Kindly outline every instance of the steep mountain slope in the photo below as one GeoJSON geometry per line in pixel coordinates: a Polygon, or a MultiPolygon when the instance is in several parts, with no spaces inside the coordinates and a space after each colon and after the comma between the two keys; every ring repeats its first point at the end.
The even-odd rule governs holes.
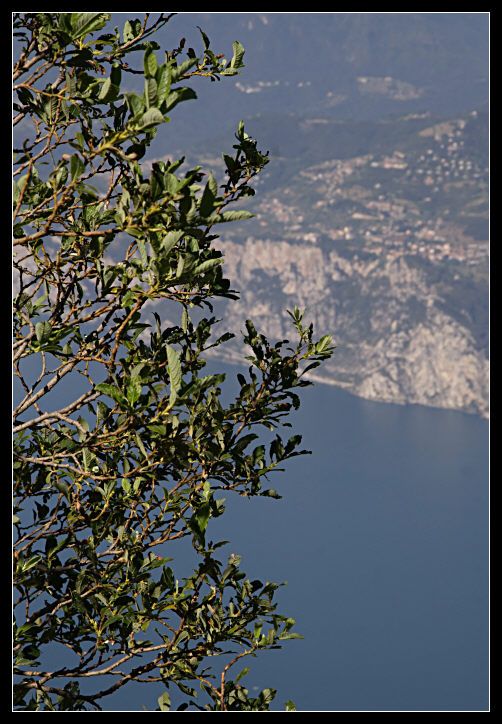
{"type": "MultiPolygon", "coordinates": [[[[271,336],[281,338],[290,333],[285,309],[303,305],[319,331],[333,333],[338,349],[322,375],[322,379],[370,399],[423,404],[488,415],[488,279],[487,208],[486,117],[475,111],[462,117],[435,120],[428,116],[419,119],[397,118],[374,124],[368,135],[373,139],[362,155],[337,153],[337,146],[329,141],[332,135],[348,133],[343,123],[321,119],[296,119],[299,157],[283,157],[271,162],[269,175],[259,182],[259,192],[248,206],[257,216],[244,224],[222,228],[221,247],[225,254],[226,270],[234,288],[241,291],[241,303],[228,305],[226,320],[235,331],[242,329],[245,317],[251,317],[271,336]],[[322,126],[323,133],[311,135],[311,127],[322,126]],[[325,159],[305,167],[306,158],[325,159]]],[[[209,157],[203,160],[221,175],[222,161],[209,157]]],[[[236,347],[226,354],[237,355],[236,347]]]]}

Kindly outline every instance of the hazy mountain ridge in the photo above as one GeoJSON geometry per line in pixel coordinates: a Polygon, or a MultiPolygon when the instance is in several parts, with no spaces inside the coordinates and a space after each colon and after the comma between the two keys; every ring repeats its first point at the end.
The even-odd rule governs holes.
{"type": "Polygon", "coordinates": [[[193,115],[188,107],[182,110],[183,120],[177,132],[185,137],[192,129],[195,135],[207,134],[207,125],[235,125],[239,119],[271,111],[330,115],[344,119],[374,120],[388,114],[428,111],[435,113],[460,113],[484,103],[487,96],[488,68],[488,13],[251,13],[181,13],[172,19],[165,32],[168,44],[183,34],[189,46],[200,47],[201,40],[197,25],[201,26],[211,39],[214,50],[228,53],[233,40],[241,41],[246,49],[244,71],[236,78],[217,84],[197,83],[197,90],[207,110],[203,116],[193,115]]]}

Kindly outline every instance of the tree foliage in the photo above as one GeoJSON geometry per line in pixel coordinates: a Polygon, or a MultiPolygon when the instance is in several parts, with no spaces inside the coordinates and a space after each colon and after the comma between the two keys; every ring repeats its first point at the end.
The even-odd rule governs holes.
{"type": "Polygon", "coordinates": [[[294,637],[292,619],[276,612],[275,583],[250,580],[241,569],[239,555],[223,556],[224,541],[210,540],[211,520],[225,513],[224,494],[280,497],[264,483],[284,461],[300,453],[301,436],[281,437],[287,415],[301,404],[296,389],[310,384],[302,375],[333,352],[328,335],[316,341],[297,308],[290,314],[297,341],[271,343],[247,320],[244,341],[249,349],[247,374],[238,374],[239,393],[227,405],[221,400],[225,374],[203,374],[206,352],[230,340],[230,332],[215,338],[213,300],[238,298],[223,273],[223,254],[213,247],[216,225],[249,217],[248,211],[228,208],[254,192],[251,182],[269,160],[239,123],[232,151],[224,155],[225,177],[220,180],[198,167],[184,170],[184,158],[140,164],[141,157],[179,104],[197,98],[188,81],[196,75],[215,80],[237,73],[243,65],[244,47],[235,41],[230,60],[213,52],[202,29],[200,53],[180,45],[165,53],[151,38],[172,16],[126,20],[122,29],[111,30],[106,13],[16,13],[13,20],[16,42],[14,123],[15,131],[14,190],[14,373],[17,392],[14,429],[15,623],[15,708],[22,710],[100,710],[106,698],[130,682],[161,682],[166,686],[156,709],[169,710],[172,694],[179,709],[267,710],[276,692],[267,688],[253,698],[240,681],[247,669],[237,672],[243,659],[294,637]],[[186,539],[197,561],[192,573],[177,570],[174,542],[186,539]],[[143,92],[127,91],[128,80],[143,75],[143,92]],[[271,441],[259,441],[261,428],[272,430],[271,441]]]}

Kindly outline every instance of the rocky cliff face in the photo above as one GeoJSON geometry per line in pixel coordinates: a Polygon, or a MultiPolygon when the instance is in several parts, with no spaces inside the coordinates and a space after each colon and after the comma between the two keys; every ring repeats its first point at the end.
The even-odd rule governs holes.
{"type": "MultiPolygon", "coordinates": [[[[332,249],[328,251],[313,245],[249,238],[245,243],[220,242],[225,255],[227,276],[231,279],[233,288],[241,290],[241,301],[228,306],[225,319],[236,333],[242,329],[244,319],[251,317],[262,331],[273,338],[289,337],[291,329],[285,310],[297,304],[306,308],[306,317],[313,322],[318,333],[332,333],[337,347],[334,356],[316,376],[319,381],[339,386],[367,399],[399,403],[413,403],[460,410],[488,416],[488,361],[470,329],[446,310],[433,269],[422,268],[405,255],[389,258],[381,254],[365,254],[363,258],[349,259],[332,249]]],[[[229,347],[225,357],[229,360],[239,357],[236,347],[229,347]]]]}
{"type": "MultiPolygon", "coordinates": [[[[486,112],[474,110],[458,118],[432,117],[430,113],[410,114],[358,125],[324,116],[295,117],[290,114],[253,120],[257,135],[271,151],[271,163],[257,183],[257,195],[245,203],[256,217],[241,224],[220,226],[226,276],[241,294],[241,302],[229,304],[224,317],[237,333],[248,316],[270,337],[287,338],[291,331],[286,309],[299,305],[320,334],[331,333],[337,346],[333,359],[317,371],[322,382],[337,385],[368,399],[436,406],[488,416],[488,129],[486,112]]],[[[205,158],[217,178],[223,171],[221,158],[205,158]]],[[[225,355],[242,360],[242,351],[230,346],[225,355]]]]}

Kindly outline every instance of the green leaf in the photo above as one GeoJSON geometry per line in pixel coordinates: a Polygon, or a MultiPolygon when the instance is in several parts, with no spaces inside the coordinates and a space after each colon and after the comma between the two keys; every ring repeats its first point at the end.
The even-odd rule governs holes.
{"type": "Polygon", "coordinates": [[[98,383],[95,387],[95,391],[101,392],[110,397],[120,404],[125,406],[126,400],[124,395],[116,386],[106,383],[98,383]]]}
{"type": "Polygon", "coordinates": [[[83,458],[84,470],[89,471],[96,460],[96,456],[85,446],[82,450],[83,458]]]}
{"type": "Polygon", "coordinates": [[[40,651],[35,645],[31,644],[23,648],[22,653],[23,659],[26,661],[34,661],[40,657],[40,651]]]}
{"type": "Polygon", "coordinates": [[[146,50],[144,57],[144,72],[145,78],[154,78],[158,67],[156,55],[151,47],[146,50]]]}
{"type": "Polygon", "coordinates": [[[140,450],[144,457],[145,458],[149,457],[148,456],[148,455],[138,432],[136,432],[135,435],[139,450],[140,450]]]}
{"type": "Polygon", "coordinates": [[[168,364],[168,370],[170,381],[171,390],[170,395],[170,405],[172,406],[177,397],[177,393],[181,386],[182,378],[182,372],[179,353],[166,343],[166,349],[168,364]]]}
{"type": "Polygon", "coordinates": [[[180,183],[176,175],[172,173],[166,172],[164,176],[164,188],[166,192],[173,196],[177,194],[180,186],[180,183]]]}
{"type": "Polygon", "coordinates": [[[254,214],[246,210],[238,210],[234,211],[226,211],[221,214],[222,221],[226,222],[231,221],[246,220],[254,217],[254,214]]]}
{"type": "Polygon", "coordinates": [[[196,510],[190,520],[190,524],[192,529],[203,543],[204,541],[204,536],[210,516],[210,503],[204,503],[196,510]]]}
{"type": "Polygon", "coordinates": [[[140,120],[140,128],[146,128],[155,126],[165,122],[165,118],[159,109],[155,108],[151,108],[144,113],[140,120]]]}
{"type": "Polygon", "coordinates": [[[216,180],[211,171],[208,176],[208,184],[209,188],[215,198],[218,194],[218,185],[216,180]]]}
{"type": "Polygon", "coordinates": [[[201,34],[203,41],[205,50],[207,50],[210,46],[210,41],[208,37],[200,27],[201,26],[197,26],[197,27],[201,34]]]}
{"type": "Polygon", "coordinates": [[[114,85],[111,78],[107,78],[102,84],[98,96],[98,100],[103,102],[107,102],[116,99],[119,94],[120,90],[118,86],[114,85]]]}
{"type": "Polygon", "coordinates": [[[208,219],[212,223],[220,223],[243,220],[249,219],[254,217],[254,214],[246,210],[237,210],[233,211],[226,211],[220,214],[215,214],[208,219]]]}
{"type": "Polygon", "coordinates": [[[267,688],[266,688],[261,691],[260,698],[261,698],[267,703],[269,703],[274,699],[277,692],[275,689],[267,688]]]}
{"type": "Polygon", "coordinates": [[[167,429],[166,425],[162,424],[149,424],[151,425],[147,425],[148,430],[149,430],[155,434],[155,435],[164,436],[167,434],[167,429]]]}
{"type": "Polygon", "coordinates": [[[19,179],[14,184],[14,203],[17,203],[19,197],[25,186],[29,181],[29,173],[25,174],[19,179]]]}
{"type": "Polygon", "coordinates": [[[53,174],[52,173],[50,178],[54,189],[60,189],[66,182],[68,175],[68,170],[66,166],[63,166],[53,174]]]}
{"type": "Polygon", "coordinates": [[[297,711],[297,710],[296,706],[292,700],[287,700],[285,703],[285,710],[288,711],[297,711]]]}
{"type": "Polygon", "coordinates": [[[71,13],[72,38],[75,40],[83,37],[89,33],[99,30],[104,27],[111,17],[109,13],[71,13]]]}
{"type": "Polygon", "coordinates": [[[271,489],[264,490],[261,494],[264,497],[269,497],[275,499],[281,499],[282,497],[276,490],[271,488],[271,489]]]}
{"type": "Polygon", "coordinates": [[[181,326],[182,330],[186,333],[188,329],[189,318],[188,313],[186,308],[184,306],[182,313],[181,322],[181,326]]]}
{"type": "Polygon", "coordinates": [[[141,395],[142,386],[140,381],[137,377],[132,377],[129,382],[127,387],[126,394],[128,400],[133,407],[141,395]]]}
{"type": "Polygon", "coordinates": [[[119,65],[114,64],[112,67],[110,77],[113,85],[118,87],[119,88],[120,86],[122,73],[121,69],[119,65]]]}
{"type": "Polygon", "coordinates": [[[239,681],[249,673],[250,669],[249,667],[244,667],[235,678],[235,683],[239,682],[239,681]]]}
{"type": "Polygon", "coordinates": [[[172,72],[172,83],[176,82],[189,70],[195,65],[197,64],[198,60],[197,58],[190,58],[177,66],[173,67],[172,72]]]}
{"type": "Polygon", "coordinates": [[[148,257],[146,249],[146,246],[144,241],[140,239],[136,239],[136,242],[137,246],[140,256],[141,260],[141,264],[145,270],[148,265],[148,257]]]}
{"type": "Polygon", "coordinates": [[[145,91],[146,107],[149,108],[156,105],[157,99],[157,84],[155,78],[149,78],[145,80],[145,91]]]}
{"type": "Polygon", "coordinates": [[[52,123],[55,119],[58,111],[58,100],[56,97],[52,97],[45,102],[43,106],[42,118],[48,123],[52,123]]]}
{"type": "Polygon", "coordinates": [[[41,559],[41,556],[36,554],[25,561],[22,565],[23,572],[25,572],[29,570],[38,564],[41,559]]]}
{"type": "Polygon", "coordinates": [[[35,333],[37,341],[41,344],[48,340],[51,334],[52,330],[52,325],[47,321],[42,322],[38,322],[35,326],[35,333]]]}
{"type": "Polygon", "coordinates": [[[199,212],[202,217],[209,217],[213,211],[215,206],[215,199],[216,195],[213,190],[214,185],[208,180],[201,198],[199,206],[199,212]]]}
{"type": "MultiPolygon", "coordinates": [[[[168,589],[169,590],[173,589],[175,584],[175,580],[173,572],[171,568],[167,566],[164,566],[160,579],[160,583],[164,590],[168,589]]],[[[166,558],[164,561],[171,560],[166,558]]]]}
{"type": "Polygon", "coordinates": [[[232,45],[233,51],[233,56],[230,63],[230,68],[234,69],[244,67],[242,60],[245,52],[244,48],[239,41],[234,41],[232,45]]]}
{"type": "Polygon", "coordinates": [[[254,433],[249,434],[244,436],[237,441],[233,448],[234,452],[241,453],[253,440],[257,439],[258,435],[254,433]]]}
{"type": "Polygon", "coordinates": [[[169,694],[166,691],[160,696],[158,698],[158,704],[160,711],[170,711],[171,701],[169,694]]]}
{"type": "Polygon", "coordinates": [[[203,262],[195,268],[192,272],[194,276],[204,274],[208,271],[216,266],[220,265],[224,262],[223,258],[218,258],[214,259],[210,259],[203,262]]]}
{"type": "Polygon", "coordinates": [[[76,155],[72,155],[70,162],[70,173],[72,181],[79,178],[82,174],[85,168],[83,161],[81,160],[79,156],[75,154],[76,155]]]}
{"type": "Polygon", "coordinates": [[[168,255],[184,234],[183,230],[169,231],[163,238],[159,248],[159,256],[162,256],[164,259],[168,255]]]}
{"type": "Polygon", "coordinates": [[[131,25],[130,21],[126,21],[124,25],[123,32],[123,38],[124,42],[128,42],[134,39],[136,36],[133,30],[132,23],[131,25]]]}
{"type": "Polygon", "coordinates": [[[165,101],[169,94],[171,86],[171,66],[166,63],[159,67],[156,74],[158,102],[160,106],[165,101]]]}
{"type": "Polygon", "coordinates": [[[71,35],[72,29],[72,14],[68,13],[60,13],[58,19],[58,29],[71,35]]]}
{"type": "Polygon", "coordinates": [[[135,93],[126,93],[126,101],[130,111],[133,117],[136,117],[143,113],[145,109],[144,99],[140,96],[135,93]]]}
{"type": "Polygon", "coordinates": [[[331,345],[333,341],[331,336],[329,335],[323,335],[317,344],[315,345],[315,349],[316,353],[320,353],[324,351],[331,345]]]}
{"type": "Polygon", "coordinates": [[[145,367],[147,362],[143,361],[134,366],[131,370],[130,374],[131,378],[142,378],[142,371],[145,367]]]}
{"type": "Polygon", "coordinates": [[[67,484],[63,481],[62,481],[58,479],[54,482],[54,487],[60,491],[68,500],[69,498],[69,488],[67,484]]]}
{"type": "Polygon", "coordinates": [[[297,633],[283,633],[278,636],[278,640],[283,640],[302,639],[304,638],[301,634],[297,633]]]}
{"type": "Polygon", "coordinates": [[[166,98],[163,107],[163,111],[167,112],[176,106],[178,103],[198,98],[194,90],[186,87],[182,87],[171,92],[166,98]]]}
{"type": "Polygon", "coordinates": [[[180,255],[178,259],[178,261],[176,273],[176,279],[180,279],[182,275],[184,270],[185,264],[185,257],[180,255]]]}

